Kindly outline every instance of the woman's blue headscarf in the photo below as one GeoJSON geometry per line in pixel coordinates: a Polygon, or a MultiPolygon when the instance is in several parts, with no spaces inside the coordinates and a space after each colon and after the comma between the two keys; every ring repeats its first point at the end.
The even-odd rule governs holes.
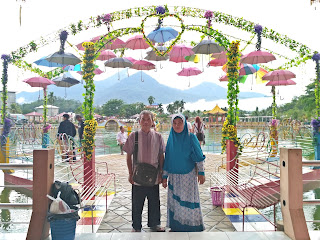
{"type": "Polygon", "coordinates": [[[198,140],[194,134],[188,132],[187,123],[184,116],[181,114],[175,114],[172,118],[172,123],[175,118],[181,118],[184,123],[184,128],[182,132],[177,134],[174,130],[172,126],[169,137],[167,142],[165,155],[164,170],[169,173],[178,174],[185,174],[190,172],[195,167],[195,163],[203,161],[205,157],[203,154],[198,140]]]}

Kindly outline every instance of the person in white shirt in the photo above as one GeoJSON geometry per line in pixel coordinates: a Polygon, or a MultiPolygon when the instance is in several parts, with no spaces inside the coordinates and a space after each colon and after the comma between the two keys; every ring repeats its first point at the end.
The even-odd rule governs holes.
{"type": "Polygon", "coordinates": [[[122,126],[120,126],[120,130],[118,134],[117,135],[116,139],[118,143],[119,147],[120,145],[121,155],[123,155],[123,146],[127,140],[127,135],[124,130],[124,127],[122,126]]]}
{"type": "Polygon", "coordinates": [[[192,125],[189,121],[188,123],[188,116],[185,116],[186,122],[187,120],[187,125],[188,131],[189,133],[193,133],[192,129],[192,125]]]}

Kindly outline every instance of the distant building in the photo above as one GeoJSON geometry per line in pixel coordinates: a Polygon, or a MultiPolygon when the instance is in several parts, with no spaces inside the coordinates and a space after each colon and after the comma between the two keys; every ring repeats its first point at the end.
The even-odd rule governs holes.
{"type": "Polygon", "coordinates": [[[213,123],[218,124],[224,122],[227,114],[227,112],[223,110],[216,104],[216,106],[211,110],[203,113],[208,115],[208,121],[209,123],[213,123]]]}
{"type": "MultiPolygon", "coordinates": [[[[57,115],[58,115],[59,111],[59,107],[51,105],[47,105],[47,116],[49,117],[53,117],[57,115]]],[[[40,106],[35,108],[36,112],[41,114],[42,116],[43,114],[43,105],[40,106]]]]}
{"type": "MultiPolygon", "coordinates": [[[[10,109],[11,104],[17,103],[16,102],[16,92],[10,91],[9,90],[7,94],[8,98],[7,103],[7,108],[10,109]]],[[[2,91],[0,91],[0,99],[2,98],[2,91]]],[[[0,100],[0,108],[2,108],[2,101],[0,100]]]]}
{"type": "Polygon", "coordinates": [[[147,109],[156,109],[160,106],[159,105],[158,103],[153,103],[153,104],[145,106],[147,109]]]}

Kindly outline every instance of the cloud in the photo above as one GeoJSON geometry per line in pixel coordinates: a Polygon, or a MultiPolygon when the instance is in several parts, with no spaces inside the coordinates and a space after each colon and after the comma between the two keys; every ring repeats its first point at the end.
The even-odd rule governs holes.
{"type": "Polygon", "coordinates": [[[25,98],[21,97],[17,99],[16,102],[20,104],[25,103],[25,98]]]}

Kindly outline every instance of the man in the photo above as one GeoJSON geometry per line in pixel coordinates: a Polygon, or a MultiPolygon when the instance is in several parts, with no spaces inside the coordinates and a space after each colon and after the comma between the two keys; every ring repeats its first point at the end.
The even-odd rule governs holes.
{"type": "MultiPolygon", "coordinates": [[[[68,141],[67,141],[70,137],[74,138],[76,134],[76,130],[74,124],[69,121],[70,116],[68,115],[70,114],[63,114],[63,120],[60,124],[58,130],[58,135],[60,142],[61,149],[64,149],[64,146],[67,145],[68,141]]],[[[67,159],[68,162],[69,160],[69,153],[63,153],[62,157],[63,159],[67,159]]],[[[76,160],[75,152],[73,152],[73,160],[76,160]]],[[[74,149],[74,144],[72,140],[70,141],[73,149],[74,149]]]]}
{"type": "Polygon", "coordinates": [[[79,124],[74,126],[78,129],[79,140],[81,146],[81,141],[83,138],[83,134],[85,125],[84,124],[83,117],[80,115],[76,115],[75,117],[78,122],[78,123],[79,124]]]}
{"type": "Polygon", "coordinates": [[[124,127],[122,126],[120,126],[120,130],[117,135],[116,139],[119,146],[120,146],[121,154],[122,156],[123,154],[123,146],[127,140],[127,135],[124,130],[124,127]]]}
{"type": "Polygon", "coordinates": [[[134,152],[135,138],[135,132],[132,132],[124,146],[123,149],[127,154],[127,165],[129,173],[128,179],[132,186],[132,222],[133,232],[141,232],[142,225],[141,225],[144,202],[146,197],[148,198],[148,226],[154,231],[162,232],[166,230],[160,226],[160,209],[159,186],[162,180],[162,171],[164,156],[164,152],[165,148],[162,136],[158,133],[151,129],[153,122],[153,114],[149,111],[145,110],[140,113],[139,122],[141,128],[138,132],[138,150],[137,157],[138,163],[148,163],[159,169],[158,174],[158,178],[153,186],[143,186],[139,185],[133,181],[133,175],[135,168],[132,157],[134,152]]]}
{"type": "Polygon", "coordinates": [[[188,122],[188,116],[185,116],[185,118],[187,122],[187,126],[189,133],[192,133],[192,126],[190,122],[188,122]]]}

